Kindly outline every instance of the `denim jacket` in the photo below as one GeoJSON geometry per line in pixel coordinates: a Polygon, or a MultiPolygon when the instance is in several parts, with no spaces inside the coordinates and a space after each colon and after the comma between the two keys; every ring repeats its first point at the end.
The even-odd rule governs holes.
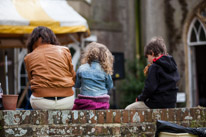
{"type": "Polygon", "coordinates": [[[108,90],[110,90],[113,86],[113,82],[111,77],[112,76],[108,74],[104,72],[104,71],[101,67],[101,65],[97,62],[92,62],[91,65],[87,63],[80,66],[76,74],[76,79],[75,88],[80,88],[80,94],[87,96],[100,96],[106,94],[108,94],[108,90]]]}

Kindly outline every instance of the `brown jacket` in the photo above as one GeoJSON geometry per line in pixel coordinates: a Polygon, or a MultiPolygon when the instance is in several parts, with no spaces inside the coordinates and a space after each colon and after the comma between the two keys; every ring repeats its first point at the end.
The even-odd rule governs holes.
{"type": "Polygon", "coordinates": [[[61,46],[57,46],[48,44],[44,44],[36,48],[24,58],[25,64],[26,64],[26,68],[33,93],[32,94],[37,97],[56,97],[54,96],[61,97],[71,96],[74,94],[72,88],[74,86],[75,80],[75,73],[73,68],[71,55],[69,49],[65,47],[61,46]]]}

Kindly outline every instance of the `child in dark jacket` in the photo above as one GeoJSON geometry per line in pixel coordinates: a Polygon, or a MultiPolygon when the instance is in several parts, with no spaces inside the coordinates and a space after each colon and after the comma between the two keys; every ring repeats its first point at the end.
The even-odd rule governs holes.
{"type": "Polygon", "coordinates": [[[136,102],[126,107],[126,109],[131,110],[129,109],[150,108],[174,108],[176,105],[176,97],[178,90],[177,86],[176,85],[177,81],[180,79],[179,75],[175,61],[172,56],[168,55],[167,56],[166,47],[163,39],[161,38],[156,37],[151,40],[145,47],[145,51],[144,52],[145,56],[150,64],[149,68],[148,69],[147,76],[143,92],[137,97],[136,102]]]}

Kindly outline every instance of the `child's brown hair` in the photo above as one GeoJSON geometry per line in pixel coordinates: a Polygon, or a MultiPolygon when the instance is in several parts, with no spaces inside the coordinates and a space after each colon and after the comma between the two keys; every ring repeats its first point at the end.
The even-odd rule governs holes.
{"type": "Polygon", "coordinates": [[[144,55],[147,59],[147,55],[154,55],[156,57],[160,54],[167,54],[167,51],[165,43],[162,37],[153,37],[149,43],[145,46],[144,51],[144,55]]]}

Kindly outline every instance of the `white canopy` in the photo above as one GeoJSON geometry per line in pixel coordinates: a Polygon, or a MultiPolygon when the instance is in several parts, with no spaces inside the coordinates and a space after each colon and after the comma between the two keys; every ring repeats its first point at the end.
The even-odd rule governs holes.
{"type": "Polygon", "coordinates": [[[81,16],[71,7],[70,6],[66,0],[0,0],[0,34],[27,34],[31,33],[33,29],[37,26],[44,26],[48,27],[53,30],[55,34],[60,34],[71,33],[82,32],[87,34],[85,35],[89,35],[89,31],[87,23],[87,21],[81,16]]]}

